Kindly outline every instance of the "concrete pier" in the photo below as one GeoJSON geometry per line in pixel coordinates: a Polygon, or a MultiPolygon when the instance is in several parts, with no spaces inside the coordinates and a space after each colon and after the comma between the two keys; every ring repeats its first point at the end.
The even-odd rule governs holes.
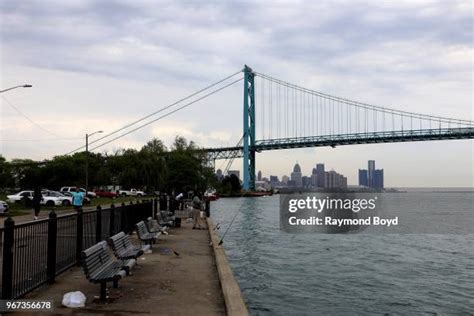
{"type": "MultiPolygon", "coordinates": [[[[109,285],[109,302],[105,304],[99,302],[94,296],[99,295],[99,285],[90,283],[85,277],[82,268],[78,267],[59,275],[54,284],[44,286],[28,294],[24,299],[31,300],[54,300],[55,314],[59,315],[68,314],[159,315],[226,315],[228,311],[222,289],[213,248],[210,242],[211,238],[208,230],[192,230],[190,224],[183,221],[181,228],[172,229],[169,236],[163,236],[153,247],[153,252],[140,257],[137,265],[132,271],[132,275],[126,277],[119,282],[119,289],[114,289],[109,285]],[[86,308],[74,309],[63,307],[61,303],[64,293],[80,290],[87,296],[86,308]]],[[[245,307],[238,310],[247,312],[245,307]]],[[[52,313],[43,313],[48,315],[52,313]]]]}

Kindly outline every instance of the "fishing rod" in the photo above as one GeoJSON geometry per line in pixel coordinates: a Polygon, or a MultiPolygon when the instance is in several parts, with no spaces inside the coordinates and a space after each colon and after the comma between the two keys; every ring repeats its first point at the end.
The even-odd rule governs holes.
{"type": "Polygon", "coordinates": [[[244,205],[241,205],[241,206],[235,213],[229,225],[221,238],[220,243],[219,241],[218,246],[222,245],[223,241],[223,240],[233,223],[235,219],[242,209],[244,205]]]}

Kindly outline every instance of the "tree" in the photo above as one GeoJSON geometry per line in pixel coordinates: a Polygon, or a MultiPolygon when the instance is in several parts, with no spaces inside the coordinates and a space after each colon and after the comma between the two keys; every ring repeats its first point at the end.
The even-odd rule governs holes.
{"type": "MultiPolygon", "coordinates": [[[[120,185],[126,188],[135,188],[144,189],[150,192],[158,190],[172,192],[194,190],[204,191],[215,183],[215,178],[211,169],[206,166],[206,153],[198,148],[195,143],[184,138],[177,136],[169,151],[161,140],[155,138],[150,141],[139,150],[131,149],[122,149],[111,154],[89,153],[89,184],[93,187],[109,185],[120,185]]],[[[28,160],[15,160],[8,162],[0,155],[0,186],[12,186],[17,185],[24,189],[31,189],[37,186],[50,189],[58,189],[63,186],[85,186],[85,166],[86,152],[80,152],[70,156],[57,156],[52,159],[39,162],[28,160]]]]}
{"type": "Polygon", "coordinates": [[[10,163],[8,163],[4,157],[0,155],[0,189],[10,188],[15,186],[15,183],[14,178],[12,173],[12,169],[10,163]]]}
{"type": "Polygon", "coordinates": [[[239,193],[241,189],[241,186],[239,178],[236,175],[232,174],[229,176],[225,176],[222,181],[223,191],[225,192],[222,192],[228,194],[231,193],[239,193]]]}

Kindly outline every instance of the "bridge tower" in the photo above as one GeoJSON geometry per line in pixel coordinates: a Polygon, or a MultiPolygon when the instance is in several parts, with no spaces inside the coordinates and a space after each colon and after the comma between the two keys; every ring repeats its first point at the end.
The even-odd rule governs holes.
{"type": "Polygon", "coordinates": [[[243,127],[243,189],[247,191],[251,190],[255,190],[255,135],[256,137],[255,128],[255,96],[254,79],[255,75],[250,67],[245,64],[244,71],[244,100],[243,104],[244,108],[243,127]]]}

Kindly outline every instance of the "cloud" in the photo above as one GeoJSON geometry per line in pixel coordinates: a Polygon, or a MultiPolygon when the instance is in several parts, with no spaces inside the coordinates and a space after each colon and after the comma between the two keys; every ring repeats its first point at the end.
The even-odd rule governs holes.
{"type": "MultiPolygon", "coordinates": [[[[28,81],[35,85],[30,91],[13,91],[7,95],[10,101],[45,127],[68,137],[79,137],[96,128],[112,131],[241,68],[246,64],[261,72],[313,89],[365,102],[424,113],[464,118],[472,116],[472,91],[473,53],[472,2],[383,1],[379,2],[353,1],[237,2],[115,1],[0,1],[1,86],[5,87],[28,81]]],[[[108,151],[123,146],[138,148],[151,138],[157,136],[169,142],[178,134],[194,140],[203,146],[235,145],[242,135],[242,88],[240,84],[103,148],[108,151]]],[[[48,137],[1,102],[0,139],[35,139],[48,137]]],[[[28,146],[23,142],[2,142],[1,153],[9,158],[18,157],[46,158],[70,150],[70,144],[57,141],[28,146]]],[[[314,155],[306,151],[281,152],[283,160],[270,155],[265,165],[265,172],[281,173],[282,165],[296,156],[302,164],[316,163],[314,155]]],[[[460,156],[472,157],[472,152],[460,145],[454,145],[460,156]]],[[[359,155],[362,147],[351,149],[342,156],[359,155]]],[[[459,183],[467,183],[472,175],[470,170],[459,183]]],[[[438,162],[426,163],[426,172],[438,162]]],[[[427,162],[432,157],[419,153],[427,162]]],[[[428,142],[428,148],[442,148],[428,142]]],[[[356,165],[347,162],[355,171],[356,165]]],[[[395,184],[404,182],[399,178],[395,184]]]]}

